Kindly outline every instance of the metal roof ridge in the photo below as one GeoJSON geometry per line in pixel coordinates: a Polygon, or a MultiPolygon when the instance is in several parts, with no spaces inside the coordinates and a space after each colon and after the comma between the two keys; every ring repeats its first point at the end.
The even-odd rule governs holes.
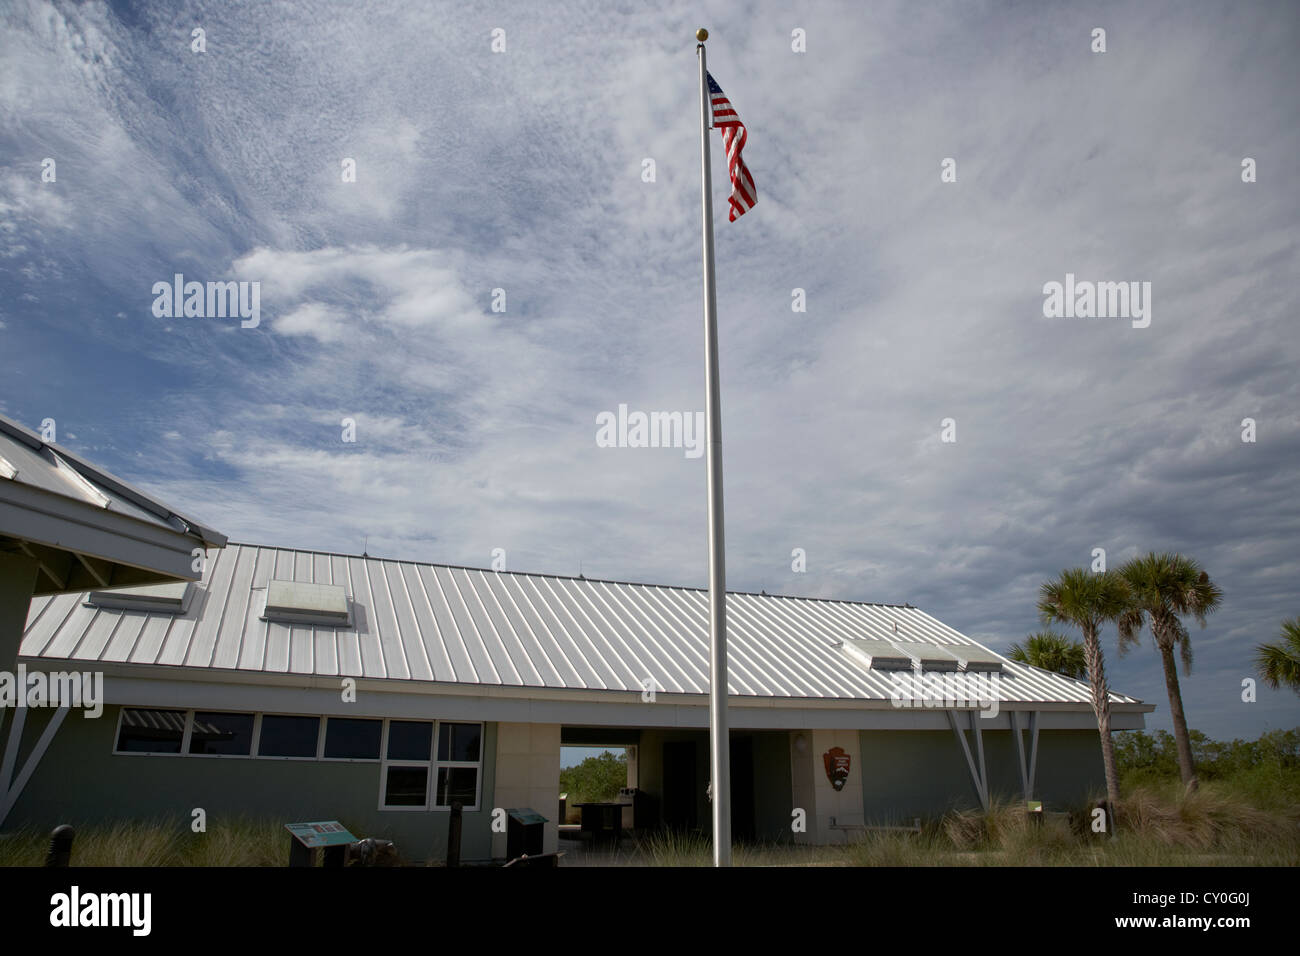
{"type": "MultiPolygon", "coordinates": [[[[489,568],[449,564],[423,560],[316,549],[303,548],[229,540],[228,546],[265,549],[315,555],[322,555],[390,562],[453,570],[477,571],[492,574],[547,578],[629,586],[659,588],[682,591],[708,592],[706,587],[608,579],[530,571],[499,571],[489,568]]],[[[882,607],[920,611],[921,609],[909,603],[894,603],[862,601],[794,595],[773,594],[728,589],[727,594],[793,600],[799,600],[873,607],[882,607]]]]}

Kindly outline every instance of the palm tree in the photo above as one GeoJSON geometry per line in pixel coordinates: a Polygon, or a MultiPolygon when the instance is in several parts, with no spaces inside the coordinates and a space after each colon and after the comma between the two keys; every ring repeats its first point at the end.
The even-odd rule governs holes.
{"type": "Polygon", "coordinates": [[[1206,615],[1218,607],[1223,592],[1210,581],[1208,574],[1193,560],[1178,554],[1153,552],[1130,561],[1118,572],[1129,588],[1130,606],[1118,621],[1120,653],[1137,643],[1143,626],[1149,627],[1162,660],[1169,699],[1182,781],[1188,790],[1196,790],[1197,783],[1189,736],[1183,709],[1173,648],[1178,645],[1185,673],[1190,672],[1192,657],[1189,632],[1180,617],[1191,614],[1203,628],[1206,615]]]}
{"type": "Polygon", "coordinates": [[[1257,646],[1255,662],[1259,673],[1264,682],[1275,689],[1284,683],[1300,695],[1300,617],[1282,622],[1282,642],[1275,644],[1262,644],[1257,646]]]}
{"type": "Polygon", "coordinates": [[[1114,572],[1093,573],[1082,568],[1062,570],[1058,578],[1043,583],[1038,608],[1045,622],[1059,622],[1076,626],[1082,630],[1085,662],[1091,691],[1091,701],[1098,723],[1109,806],[1108,819],[1113,829],[1114,808],[1119,799],[1118,778],[1110,726],[1110,705],[1099,633],[1104,623],[1115,620],[1128,608],[1127,592],[1123,582],[1114,572]]]}
{"type": "Polygon", "coordinates": [[[1043,631],[1027,637],[1024,644],[1012,644],[1009,650],[1009,656],[1012,660],[1077,679],[1084,679],[1088,673],[1083,644],[1051,631],[1043,631]]]}

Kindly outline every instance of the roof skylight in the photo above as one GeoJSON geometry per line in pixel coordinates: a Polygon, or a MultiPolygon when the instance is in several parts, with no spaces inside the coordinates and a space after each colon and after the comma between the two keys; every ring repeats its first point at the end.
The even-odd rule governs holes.
{"type": "Polygon", "coordinates": [[[322,626],[348,627],[351,623],[350,607],[345,590],[341,585],[319,584],[280,580],[273,580],[268,583],[264,620],[283,623],[322,626]]]}
{"type": "Polygon", "coordinates": [[[920,662],[922,670],[931,671],[957,671],[960,665],[958,659],[952,652],[954,648],[931,643],[913,642],[900,642],[897,646],[902,651],[920,662]]]}
{"type": "Polygon", "coordinates": [[[871,668],[878,670],[910,670],[912,666],[912,658],[901,651],[888,641],[870,638],[849,638],[842,643],[847,652],[871,668]]]}
{"type": "Polygon", "coordinates": [[[1003,661],[997,654],[975,645],[960,644],[962,645],[949,645],[947,649],[963,662],[966,671],[1003,671],[1003,661]]]}
{"type": "Polygon", "coordinates": [[[181,582],[93,591],[88,596],[87,605],[100,608],[131,610],[167,614],[183,614],[187,609],[192,593],[191,582],[181,582]]]}

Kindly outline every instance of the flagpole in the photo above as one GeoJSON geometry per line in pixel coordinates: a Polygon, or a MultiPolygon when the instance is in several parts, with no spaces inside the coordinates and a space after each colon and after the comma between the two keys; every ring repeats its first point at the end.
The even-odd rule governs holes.
{"type": "Polygon", "coordinates": [[[710,751],[712,823],[714,866],[731,866],[731,827],[729,745],[727,706],[728,677],[726,635],[726,604],[720,397],[709,131],[712,122],[704,42],[708,37],[708,31],[702,28],[697,31],[697,55],[699,63],[702,173],[702,215],[705,333],[708,438],[707,445],[708,523],[710,549],[709,572],[710,632],[710,751]]]}

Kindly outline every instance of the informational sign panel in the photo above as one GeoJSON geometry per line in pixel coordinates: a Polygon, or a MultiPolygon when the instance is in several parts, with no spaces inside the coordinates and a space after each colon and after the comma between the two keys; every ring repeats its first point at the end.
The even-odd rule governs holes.
{"type": "Polygon", "coordinates": [[[316,822],[285,824],[285,828],[304,846],[308,848],[326,847],[357,842],[356,838],[338,821],[321,821],[316,822]]]}

